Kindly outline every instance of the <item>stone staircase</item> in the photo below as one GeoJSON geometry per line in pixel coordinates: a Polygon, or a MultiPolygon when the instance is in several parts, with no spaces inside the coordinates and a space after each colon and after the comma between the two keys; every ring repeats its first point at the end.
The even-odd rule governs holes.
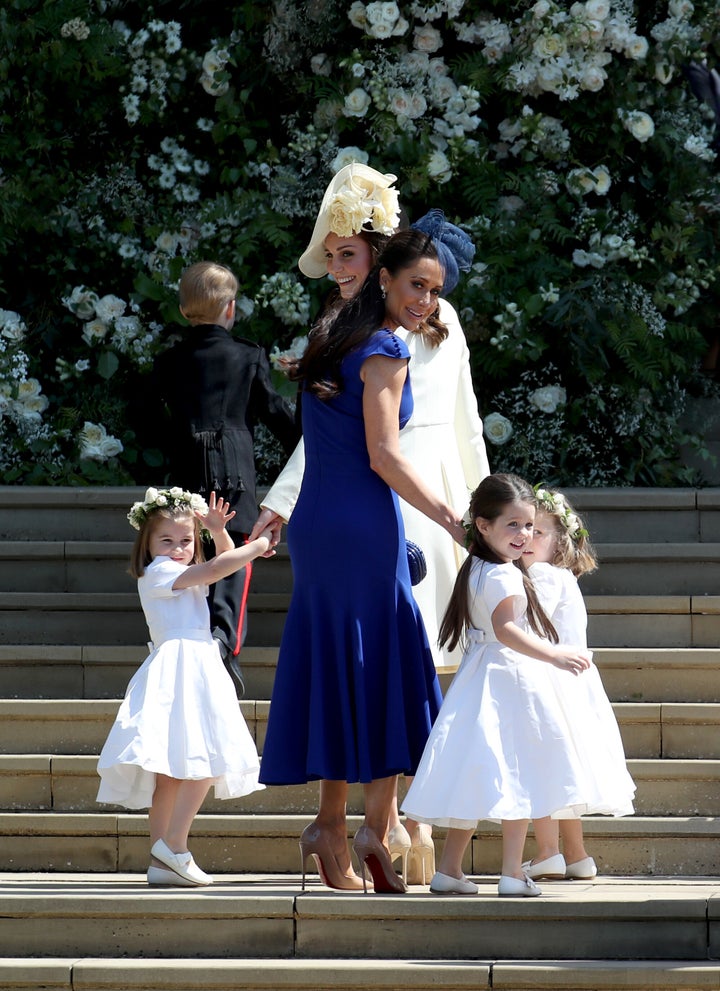
{"type": "MultiPolygon", "coordinates": [[[[720,490],[578,490],[567,494],[587,517],[602,565],[583,585],[590,618],[589,639],[620,723],[630,770],[638,786],[635,816],[624,820],[588,819],[584,830],[602,876],[594,882],[546,882],[541,900],[505,900],[495,897],[500,844],[497,827],[480,823],[464,867],[482,886],[477,899],[438,897],[419,887],[400,897],[333,893],[313,881],[300,891],[298,837],[316,807],[317,785],[270,789],[236,802],[207,802],[193,829],[192,846],[199,862],[217,877],[212,889],[147,889],[147,817],[95,804],[95,761],[130,676],[145,655],[146,631],[132,580],[125,574],[132,535],[124,516],[140,489],[54,489],[0,487],[0,989],[266,989],[335,988],[682,989],[720,988],[720,661],[720,596],[710,595],[720,584],[720,490]]],[[[275,559],[258,562],[251,594],[249,638],[242,655],[248,694],[239,705],[262,750],[279,639],[292,583],[289,560],[283,547],[275,559]]],[[[361,789],[353,787],[350,798],[350,831],[360,822],[361,789]]]]}

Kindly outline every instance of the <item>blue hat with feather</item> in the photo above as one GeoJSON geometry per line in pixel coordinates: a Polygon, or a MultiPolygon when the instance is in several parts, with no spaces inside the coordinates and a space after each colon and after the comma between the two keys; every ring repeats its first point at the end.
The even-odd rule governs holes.
{"type": "Polygon", "coordinates": [[[433,208],[410,227],[428,235],[435,245],[444,274],[443,293],[449,293],[457,286],[460,272],[470,271],[475,252],[475,246],[467,233],[446,220],[443,210],[433,208]]]}

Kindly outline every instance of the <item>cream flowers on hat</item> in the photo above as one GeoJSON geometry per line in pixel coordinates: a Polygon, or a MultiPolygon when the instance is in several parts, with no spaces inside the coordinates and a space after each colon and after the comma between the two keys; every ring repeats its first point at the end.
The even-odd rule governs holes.
{"type": "Polygon", "coordinates": [[[398,178],[391,174],[383,174],[368,166],[360,163],[351,163],[337,172],[326,189],[310,242],[297,264],[302,273],[311,278],[320,278],[326,275],[326,266],[324,240],[331,232],[341,237],[349,237],[358,233],[362,230],[371,231],[389,236],[393,234],[400,221],[398,194],[392,185],[398,178]]]}

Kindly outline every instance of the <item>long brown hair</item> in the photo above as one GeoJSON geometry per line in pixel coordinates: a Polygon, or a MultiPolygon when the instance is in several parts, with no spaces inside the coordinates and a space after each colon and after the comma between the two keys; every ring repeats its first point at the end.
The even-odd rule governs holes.
{"type": "MultiPolygon", "coordinates": [[[[379,280],[380,269],[385,268],[393,276],[425,257],[438,261],[437,250],[431,238],[421,232],[410,229],[398,232],[389,239],[359,292],[338,311],[333,308],[322,315],[310,333],[307,347],[301,358],[289,365],[288,375],[291,379],[304,381],[304,388],[312,392],[322,400],[328,400],[339,394],[343,388],[340,367],[345,356],[365,342],[371,335],[384,326],[386,311],[379,280]]],[[[425,323],[434,330],[437,344],[447,336],[448,330],[439,319],[439,305],[425,323]]],[[[421,332],[425,333],[427,328],[421,324],[421,332]]]]}
{"type": "MultiPolygon", "coordinates": [[[[438,642],[441,647],[447,642],[450,651],[463,641],[465,631],[472,625],[469,590],[469,579],[475,558],[497,564],[504,563],[490,547],[475,523],[478,517],[491,521],[501,515],[505,507],[517,502],[535,507],[535,496],[532,488],[524,479],[512,474],[495,474],[486,477],[472,494],[470,504],[470,524],[468,548],[469,554],[458,573],[450,600],[440,625],[438,642]]],[[[515,563],[522,573],[527,603],[526,613],[530,627],[538,635],[555,643],[559,642],[557,632],[542,608],[531,580],[520,561],[515,563]]]]}
{"type": "Polygon", "coordinates": [[[131,552],[129,572],[132,577],[136,579],[141,577],[152,560],[152,556],[149,548],[150,540],[161,519],[168,519],[174,522],[186,518],[192,521],[194,525],[194,554],[190,564],[205,562],[200,521],[188,507],[174,506],[172,507],[159,507],[151,511],[140,527],[131,552]]]}

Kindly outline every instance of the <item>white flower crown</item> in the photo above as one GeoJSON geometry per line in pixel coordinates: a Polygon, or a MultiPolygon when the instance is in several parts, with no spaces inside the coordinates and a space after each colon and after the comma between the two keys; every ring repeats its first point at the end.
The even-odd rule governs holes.
{"type": "Polygon", "coordinates": [[[208,506],[204,499],[199,495],[176,486],[168,489],[159,489],[151,487],[146,490],[143,502],[135,502],[127,515],[128,520],[133,528],[140,530],[153,511],[162,508],[174,508],[179,507],[207,514],[208,506]]]}
{"type": "Polygon", "coordinates": [[[581,522],[577,515],[570,510],[562,494],[558,492],[552,493],[538,485],[534,487],[535,498],[544,511],[551,515],[556,516],[573,541],[578,541],[582,537],[588,537],[588,531],[582,527],[581,522]]]}

